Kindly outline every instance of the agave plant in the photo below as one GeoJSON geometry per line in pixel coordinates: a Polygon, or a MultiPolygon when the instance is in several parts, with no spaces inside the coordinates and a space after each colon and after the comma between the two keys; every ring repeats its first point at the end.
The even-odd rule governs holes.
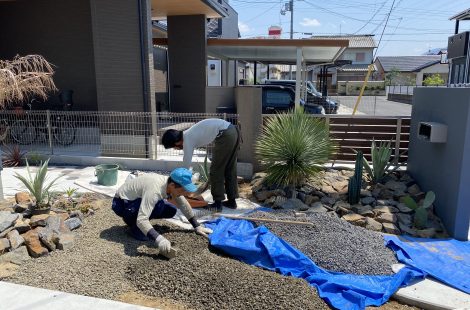
{"type": "Polygon", "coordinates": [[[290,113],[277,114],[268,119],[256,144],[255,149],[255,153],[258,159],[266,169],[267,175],[266,180],[268,184],[283,185],[289,185],[294,187],[314,175],[321,169],[320,165],[326,163],[335,151],[337,147],[330,138],[329,127],[322,119],[315,118],[305,112],[300,108],[290,113]]]}
{"type": "Polygon", "coordinates": [[[78,188],[68,187],[70,188],[65,189],[64,193],[67,195],[67,198],[72,199],[72,196],[77,192],[78,188]]]}
{"type": "Polygon", "coordinates": [[[365,158],[363,159],[364,163],[364,167],[370,179],[374,183],[378,183],[384,178],[386,174],[390,172],[389,169],[392,164],[390,160],[392,154],[391,141],[386,142],[382,141],[377,147],[377,145],[374,139],[371,146],[372,166],[369,163],[365,158]]]}
{"type": "Polygon", "coordinates": [[[46,208],[49,206],[50,194],[50,190],[54,184],[61,175],[49,182],[47,180],[48,160],[41,165],[38,169],[34,177],[32,176],[28,162],[26,161],[28,177],[25,177],[15,172],[15,177],[23,183],[30,193],[35,199],[36,203],[35,208],[40,209],[46,208]]]}

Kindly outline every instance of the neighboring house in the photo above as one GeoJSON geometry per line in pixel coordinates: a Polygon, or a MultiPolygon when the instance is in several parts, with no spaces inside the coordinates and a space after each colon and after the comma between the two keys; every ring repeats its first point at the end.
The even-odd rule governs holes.
{"type": "Polygon", "coordinates": [[[449,69],[448,64],[441,64],[441,55],[423,55],[421,56],[380,56],[376,58],[375,63],[377,70],[377,78],[382,79],[386,79],[388,74],[392,73],[394,76],[391,83],[395,85],[415,85],[419,86],[423,85],[423,81],[426,77],[438,74],[441,76],[445,83],[447,82],[449,69]]]}

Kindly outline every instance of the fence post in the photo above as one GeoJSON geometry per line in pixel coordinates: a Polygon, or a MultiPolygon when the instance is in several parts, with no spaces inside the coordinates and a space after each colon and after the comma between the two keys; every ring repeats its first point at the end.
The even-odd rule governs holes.
{"type": "Polygon", "coordinates": [[[223,113],[223,119],[226,121],[227,118],[226,113],[223,113]]]}
{"type": "Polygon", "coordinates": [[[47,125],[48,136],[49,146],[51,154],[52,156],[53,154],[52,137],[51,119],[51,115],[50,110],[47,110],[46,112],[47,122],[46,127],[47,125]]]}
{"type": "Polygon", "coordinates": [[[158,126],[157,122],[158,116],[158,112],[152,112],[150,113],[151,117],[151,124],[152,140],[153,140],[151,144],[151,156],[153,160],[157,160],[158,148],[158,135],[157,137],[158,131],[158,126]]]}
{"type": "Polygon", "coordinates": [[[394,162],[395,166],[398,166],[399,162],[400,149],[401,139],[401,135],[402,119],[403,118],[399,117],[397,119],[397,127],[395,145],[395,155],[394,162]]]}

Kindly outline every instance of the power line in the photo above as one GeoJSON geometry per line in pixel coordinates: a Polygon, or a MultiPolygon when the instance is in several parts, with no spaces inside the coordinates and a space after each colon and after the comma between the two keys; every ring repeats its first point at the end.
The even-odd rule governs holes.
{"type": "MultiPolygon", "coordinates": [[[[385,23],[383,30],[378,43],[377,48],[373,57],[374,60],[376,55],[382,40],[383,35],[387,26],[389,18],[391,14],[396,0],[393,0],[392,7],[391,5],[390,10],[389,12],[386,20],[385,23]]],[[[397,27],[398,29],[398,26],[397,27]]]]}

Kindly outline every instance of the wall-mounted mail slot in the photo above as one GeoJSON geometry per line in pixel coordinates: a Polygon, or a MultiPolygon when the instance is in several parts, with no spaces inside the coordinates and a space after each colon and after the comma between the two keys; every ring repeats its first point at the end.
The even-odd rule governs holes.
{"type": "Polygon", "coordinates": [[[433,143],[445,143],[447,140],[447,125],[439,123],[433,122],[420,122],[418,129],[418,137],[423,140],[433,143]]]}

